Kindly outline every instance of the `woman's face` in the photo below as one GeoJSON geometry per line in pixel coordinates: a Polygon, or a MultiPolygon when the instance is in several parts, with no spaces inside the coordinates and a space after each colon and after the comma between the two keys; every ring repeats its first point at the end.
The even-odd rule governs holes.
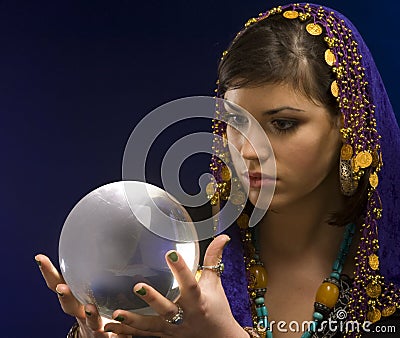
{"type": "Polygon", "coordinates": [[[260,140],[260,134],[252,124],[242,117],[229,114],[229,124],[227,128],[227,134],[231,155],[235,169],[244,185],[249,188],[249,201],[255,205],[260,194],[261,188],[272,184],[271,180],[275,175],[270,168],[274,167],[270,162],[276,160],[276,181],[275,191],[270,208],[278,210],[311,194],[323,191],[325,195],[333,192],[328,190],[333,186],[338,189],[338,165],[341,142],[339,117],[333,117],[326,108],[316,104],[306,97],[296,92],[288,85],[268,84],[256,87],[247,87],[229,90],[225,94],[224,98],[240,106],[252,115],[266,133],[273,150],[272,156],[268,143],[260,140]],[[244,138],[238,130],[246,130],[245,134],[248,139],[244,138]],[[233,146],[238,150],[233,152],[233,146]]]}

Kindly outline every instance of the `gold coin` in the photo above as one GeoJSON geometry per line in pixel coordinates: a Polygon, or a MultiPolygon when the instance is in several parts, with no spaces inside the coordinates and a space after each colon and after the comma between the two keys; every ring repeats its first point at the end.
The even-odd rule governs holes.
{"type": "Polygon", "coordinates": [[[341,159],[344,160],[350,160],[353,154],[353,150],[351,145],[347,144],[344,144],[341,149],[341,159]]]}
{"type": "Polygon", "coordinates": [[[386,316],[384,317],[390,316],[396,312],[396,307],[392,305],[390,306],[385,307],[382,311],[382,316],[386,316]]]}
{"type": "Polygon", "coordinates": [[[371,173],[369,179],[370,185],[374,188],[376,188],[377,187],[379,183],[379,179],[377,174],[374,172],[375,173],[371,173]]]}
{"type": "Polygon", "coordinates": [[[334,80],[331,85],[331,92],[334,97],[338,97],[339,95],[339,88],[337,83],[336,80],[334,80]]]}
{"type": "Polygon", "coordinates": [[[370,164],[374,167],[377,167],[379,163],[379,155],[377,150],[374,150],[372,153],[372,164],[370,164]]]}
{"type": "Polygon", "coordinates": [[[360,168],[356,162],[354,158],[352,158],[351,161],[353,171],[356,173],[360,170],[360,168]]]}
{"type": "Polygon", "coordinates": [[[288,19],[296,19],[299,15],[300,14],[296,11],[285,11],[283,14],[284,17],[288,19]]]}
{"type": "Polygon", "coordinates": [[[307,23],[306,29],[309,34],[316,36],[321,35],[323,30],[322,31],[322,27],[318,24],[314,23],[309,23],[308,25],[307,23]]]}
{"type": "Polygon", "coordinates": [[[223,181],[229,181],[231,178],[231,174],[230,170],[227,166],[223,166],[221,170],[221,177],[223,181]]]}
{"type": "Polygon", "coordinates": [[[379,257],[375,254],[371,254],[369,257],[369,264],[372,270],[377,270],[379,267],[379,257]]]}
{"type": "Polygon", "coordinates": [[[246,199],[246,195],[242,191],[238,190],[233,192],[232,193],[230,196],[230,200],[232,204],[236,205],[240,205],[245,203],[246,199]]]}
{"type": "Polygon", "coordinates": [[[238,218],[237,221],[238,226],[243,229],[247,228],[248,227],[249,217],[247,214],[242,213],[238,218]]]}
{"type": "Polygon", "coordinates": [[[372,155],[367,151],[360,151],[362,152],[358,153],[355,159],[356,164],[360,167],[362,168],[366,168],[370,166],[372,163],[372,155]]]}
{"type": "Polygon", "coordinates": [[[374,323],[380,320],[381,318],[381,313],[378,309],[374,308],[369,311],[368,310],[367,317],[368,321],[371,321],[369,322],[374,323]]]}
{"type": "Polygon", "coordinates": [[[215,182],[211,182],[207,184],[206,189],[206,193],[209,197],[210,199],[213,196],[216,190],[214,183],[215,182]]]}
{"type": "Polygon", "coordinates": [[[326,63],[330,66],[333,66],[335,64],[336,60],[336,58],[332,51],[329,49],[328,48],[325,52],[325,59],[326,63]]]}
{"type": "Polygon", "coordinates": [[[381,294],[382,290],[381,286],[379,284],[369,283],[366,288],[366,292],[369,297],[373,298],[377,298],[381,294]]]}

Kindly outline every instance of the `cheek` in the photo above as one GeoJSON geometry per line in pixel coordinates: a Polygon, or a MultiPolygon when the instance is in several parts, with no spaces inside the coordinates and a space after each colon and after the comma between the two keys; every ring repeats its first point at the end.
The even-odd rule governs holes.
{"type": "Polygon", "coordinates": [[[303,134],[298,137],[292,139],[290,142],[278,144],[276,147],[275,155],[277,160],[278,174],[279,176],[279,167],[283,170],[297,173],[297,175],[310,176],[320,176],[325,174],[331,170],[333,165],[335,165],[338,159],[339,146],[339,139],[334,131],[324,134],[315,135],[315,129],[313,134],[303,134]]]}

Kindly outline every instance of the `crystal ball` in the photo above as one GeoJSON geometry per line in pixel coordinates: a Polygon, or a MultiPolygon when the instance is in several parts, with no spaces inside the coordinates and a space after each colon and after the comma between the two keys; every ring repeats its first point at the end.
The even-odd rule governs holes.
{"type": "Polygon", "coordinates": [[[105,185],[94,190],[79,201],[69,214],[62,229],[59,242],[59,262],[62,274],[72,293],[83,304],[95,304],[103,317],[112,318],[112,314],[117,308],[143,314],[153,313],[150,307],[133,292],[135,283],[144,282],[150,285],[171,301],[175,301],[179,295],[179,287],[165,260],[165,253],[170,250],[177,250],[193,273],[197,270],[199,258],[199,248],[196,231],[188,213],[171,195],[159,188],[147,183],[135,181],[121,181],[105,185]]]}

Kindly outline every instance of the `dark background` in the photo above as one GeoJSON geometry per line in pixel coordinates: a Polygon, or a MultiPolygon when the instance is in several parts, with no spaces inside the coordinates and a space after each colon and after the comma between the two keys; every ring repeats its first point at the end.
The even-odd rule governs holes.
{"type": "MultiPolygon", "coordinates": [[[[3,267],[1,275],[1,314],[3,320],[0,337],[64,337],[73,321],[61,312],[55,295],[47,289],[34,260],[35,253],[44,252],[57,262],[58,237],[63,223],[70,210],[80,198],[98,186],[121,179],[121,162],[125,144],[136,123],[147,113],[156,107],[173,99],[196,95],[213,95],[218,60],[229,42],[248,19],[279,3],[275,1],[138,1],[0,1],[0,132],[2,193],[0,210],[2,235],[1,255],[3,267]]],[[[400,71],[398,23],[399,17],[395,1],[336,0],[319,2],[339,10],[352,19],[363,35],[374,56],[396,111],[400,112],[398,85],[400,71]]],[[[157,183],[157,167],[151,169],[149,181],[157,183]]]]}

